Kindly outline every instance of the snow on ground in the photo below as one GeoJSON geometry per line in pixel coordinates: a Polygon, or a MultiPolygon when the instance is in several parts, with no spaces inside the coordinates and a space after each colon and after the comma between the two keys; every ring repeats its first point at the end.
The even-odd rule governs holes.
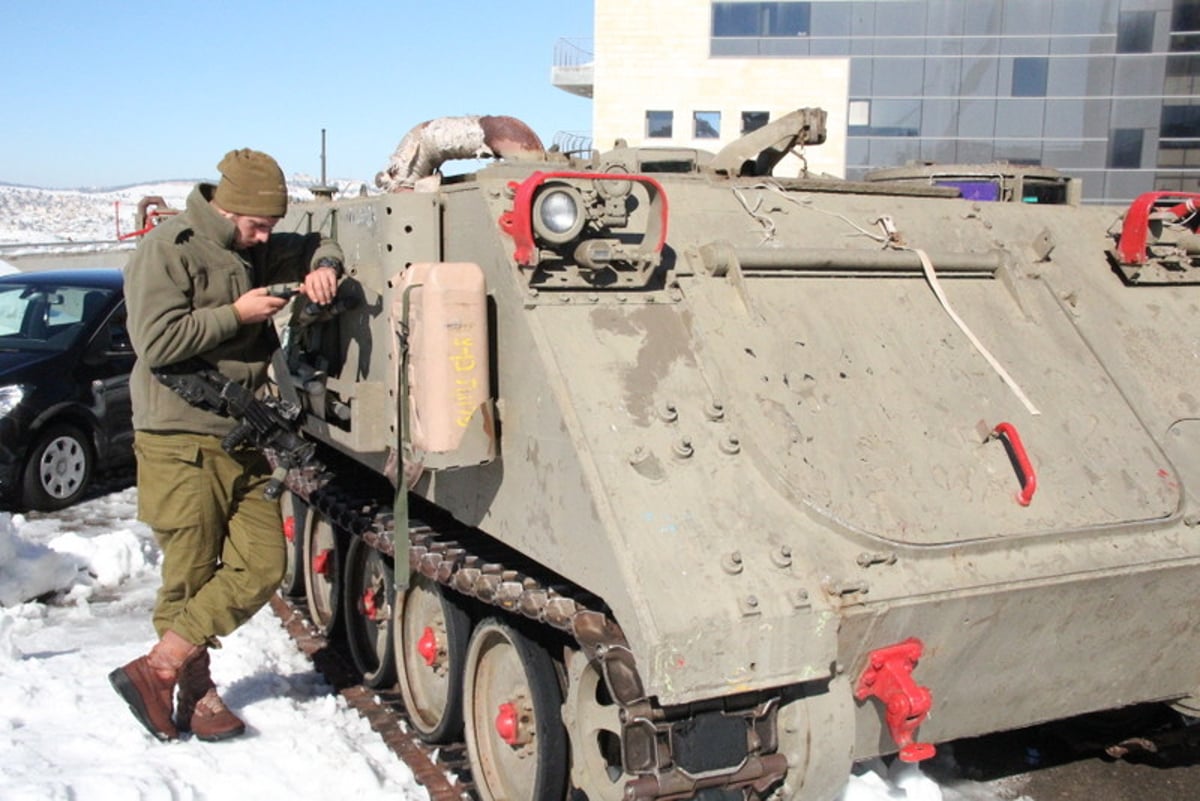
{"type": "MultiPolygon", "coordinates": [[[[224,641],[224,647],[213,653],[213,675],[226,701],[248,724],[248,735],[225,743],[205,743],[189,738],[165,745],[146,733],[107,682],[108,672],[145,652],[155,639],[149,616],[158,582],[158,550],[148,528],[135,519],[136,489],[128,488],[51,515],[0,515],[0,797],[8,801],[201,801],[205,799],[252,798],[306,801],[384,796],[422,801],[428,794],[364,721],[332,689],[293,644],[268,608],[224,641]]],[[[874,761],[861,766],[837,801],[997,801],[1017,795],[1011,782],[961,783],[940,787],[912,766],[874,761]]]]}
{"type": "Polygon", "coordinates": [[[391,798],[426,799],[426,793],[359,715],[345,705],[289,639],[269,610],[264,610],[213,653],[213,675],[229,705],[248,722],[248,735],[230,743],[208,744],[193,740],[161,744],[140,726],[108,683],[107,672],[145,652],[155,639],[149,616],[157,585],[157,550],[147,528],[135,520],[135,490],[130,489],[85,503],[61,515],[31,519],[0,514],[0,734],[0,796],[8,801],[50,801],[59,799],[175,801],[239,798],[311,800],[386,796],[391,798]],[[43,601],[13,603],[18,596],[43,596],[43,601]]]}
{"type": "MultiPolygon", "coordinates": [[[[136,220],[138,204],[145,197],[161,197],[168,208],[182,209],[196,181],[173,180],[109,189],[48,189],[0,184],[0,246],[66,244],[70,243],[111,241],[137,230],[136,220]]],[[[319,179],[296,173],[288,181],[289,195],[296,201],[312,200],[310,187],[320,183],[319,179]]],[[[352,180],[331,181],[342,197],[353,197],[366,190],[364,182],[352,180]]]]}

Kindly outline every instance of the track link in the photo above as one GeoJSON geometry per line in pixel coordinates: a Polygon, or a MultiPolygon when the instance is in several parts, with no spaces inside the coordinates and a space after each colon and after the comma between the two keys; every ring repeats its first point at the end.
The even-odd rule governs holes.
{"type": "Polygon", "coordinates": [[[398,693],[379,692],[369,689],[358,682],[358,675],[348,662],[311,623],[305,614],[283,597],[276,595],[271,599],[270,606],[300,650],[310,658],[317,669],[352,708],[365,718],[387,746],[411,769],[417,782],[425,787],[433,801],[474,801],[475,797],[466,766],[465,747],[460,744],[442,745],[434,748],[421,741],[408,725],[398,693]]]}

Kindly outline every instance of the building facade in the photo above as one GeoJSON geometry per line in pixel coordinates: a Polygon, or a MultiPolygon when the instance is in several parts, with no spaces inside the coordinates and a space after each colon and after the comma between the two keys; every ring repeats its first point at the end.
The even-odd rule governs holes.
{"type": "MultiPolygon", "coordinates": [[[[804,154],[808,169],[856,179],[873,169],[913,163],[980,163],[1000,161],[1058,168],[1083,182],[1083,201],[1122,203],[1153,189],[1200,192],[1200,0],[810,0],[806,2],[758,2],[754,0],[596,0],[592,71],[593,137],[600,150],[619,137],[633,143],[716,149],[770,119],[802,106],[819,106],[829,111],[829,142],[804,154]]],[[[785,162],[776,173],[799,167],[785,162]]]]}

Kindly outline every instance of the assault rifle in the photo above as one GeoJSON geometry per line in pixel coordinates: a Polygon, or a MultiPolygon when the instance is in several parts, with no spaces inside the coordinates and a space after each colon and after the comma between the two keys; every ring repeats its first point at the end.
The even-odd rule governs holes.
{"type": "Polygon", "coordinates": [[[271,455],[276,466],[263,494],[271,501],[282,493],[287,472],[291,469],[313,467],[320,473],[324,468],[316,458],[316,443],[299,435],[299,422],[302,412],[297,404],[270,395],[260,398],[240,384],[230,379],[210,364],[198,358],[193,358],[152,371],[156,378],[195,407],[237,420],[238,425],[221,440],[222,449],[230,453],[245,445],[258,448],[271,455]]]}

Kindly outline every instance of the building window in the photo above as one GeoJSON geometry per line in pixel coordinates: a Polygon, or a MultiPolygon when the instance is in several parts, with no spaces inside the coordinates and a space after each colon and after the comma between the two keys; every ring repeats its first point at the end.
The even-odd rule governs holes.
{"type": "Polygon", "coordinates": [[[1143,135],[1143,129],[1114,129],[1111,134],[1109,144],[1108,167],[1112,169],[1137,169],[1141,167],[1141,162],[1143,135]]]}
{"type": "Polygon", "coordinates": [[[870,100],[850,100],[848,108],[848,125],[854,127],[865,127],[870,125],[870,100]]]}
{"type": "Polygon", "coordinates": [[[1136,12],[1123,12],[1118,15],[1117,52],[1122,53],[1147,53],[1152,51],[1154,29],[1155,11],[1138,11],[1136,12]]]}
{"type": "Polygon", "coordinates": [[[673,134],[672,130],[673,126],[673,111],[646,111],[646,134],[648,138],[671,138],[673,134]]]}
{"type": "Polygon", "coordinates": [[[1175,0],[1171,23],[1171,32],[1169,50],[1174,52],[1183,51],[1193,52],[1200,51],[1200,0],[1175,0]]]}
{"type": "Polygon", "coordinates": [[[769,113],[764,111],[743,111],[741,114],[741,133],[746,134],[765,126],[769,120],[769,113]]]}
{"type": "Polygon", "coordinates": [[[1013,71],[1011,93],[1013,97],[1046,97],[1048,69],[1048,59],[1044,57],[1019,57],[1013,59],[1013,71]]]}
{"type": "Polygon", "coordinates": [[[1160,134],[1161,138],[1200,138],[1200,106],[1182,105],[1164,105],[1161,115],[1160,134]]]}
{"type": "Polygon", "coordinates": [[[699,139],[715,139],[720,137],[720,112],[710,111],[697,111],[693,113],[693,137],[699,139]]]}
{"type": "Polygon", "coordinates": [[[714,2],[712,6],[712,37],[782,37],[807,36],[809,32],[811,10],[809,2],[714,2]]]}

